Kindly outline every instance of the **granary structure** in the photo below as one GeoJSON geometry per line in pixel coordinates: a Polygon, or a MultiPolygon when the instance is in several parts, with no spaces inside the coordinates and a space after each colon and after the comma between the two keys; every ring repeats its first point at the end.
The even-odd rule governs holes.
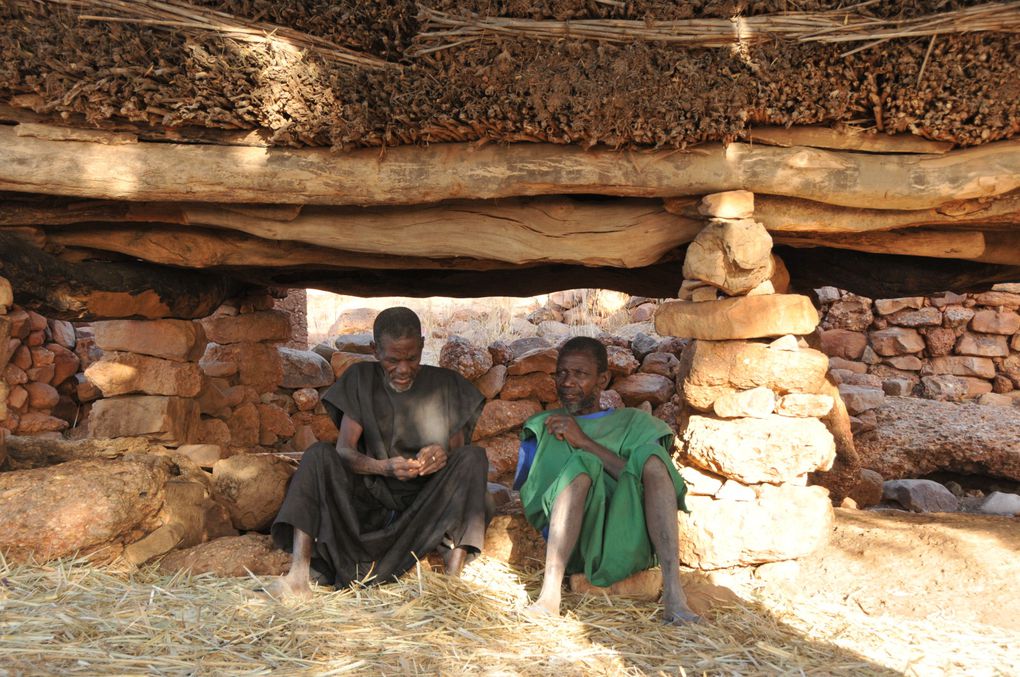
{"type": "MultiPolygon", "coordinates": [[[[791,433],[799,455],[782,467],[755,467],[753,458],[723,459],[717,442],[768,436],[754,424],[719,432],[716,421],[762,403],[730,401],[754,388],[823,398],[769,401],[766,416],[839,420],[840,402],[794,339],[768,347],[760,340],[812,332],[817,319],[806,300],[783,292],[832,285],[877,298],[984,289],[1020,276],[1020,4],[1014,2],[803,2],[791,13],[787,2],[492,2],[480,0],[349,2],[7,0],[0,8],[0,271],[13,287],[13,301],[57,320],[188,320],[208,317],[225,302],[272,288],[316,288],[360,295],[523,295],[579,287],[601,287],[678,301],[659,308],[659,332],[713,342],[686,354],[678,384],[702,397],[682,438],[696,464],[738,484],[769,486],[754,498],[767,507],[754,530],[787,505],[818,515],[824,511],[797,493],[807,473],[852,456],[852,440],[838,421],[826,423],[836,438],[791,433]],[[759,363],[797,362],[735,385],[720,364],[753,354],[759,363]],[[814,385],[783,381],[793,372],[814,385]]],[[[685,562],[746,563],[741,553],[688,552],[685,562]]],[[[197,398],[203,376],[194,368],[175,377],[197,398]]],[[[198,364],[184,336],[179,361],[198,364]]],[[[719,524],[734,520],[729,504],[717,510],[719,524]]],[[[229,364],[228,357],[205,354],[206,364],[229,364]]],[[[186,404],[163,414],[185,418],[186,404]]],[[[212,324],[221,336],[242,330],[212,324]]]]}

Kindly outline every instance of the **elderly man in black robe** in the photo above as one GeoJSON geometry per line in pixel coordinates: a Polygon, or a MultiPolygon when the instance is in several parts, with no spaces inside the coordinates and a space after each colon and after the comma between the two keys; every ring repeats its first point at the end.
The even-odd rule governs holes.
{"type": "Polygon", "coordinates": [[[304,454],[271,531],[276,546],[292,550],[293,560],[288,574],[274,581],[269,591],[277,597],[309,596],[311,579],[341,587],[357,582],[377,583],[394,580],[437,547],[445,553],[447,574],[459,576],[468,554],[481,551],[486,523],[487,459],[483,448],[468,445],[485,399],[472,384],[451,370],[419,364],[424,344],[419,317],[410,309],[398,307],[381,311],[372,329],[377,362],[362,362],[351,366],[323,396],[325,407],[340,430],[336,448],[324,443],[313,444],[304,454]]]}

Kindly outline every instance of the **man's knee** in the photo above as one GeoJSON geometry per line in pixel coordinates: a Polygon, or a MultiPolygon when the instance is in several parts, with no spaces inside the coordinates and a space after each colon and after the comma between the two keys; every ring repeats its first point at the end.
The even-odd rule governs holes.
{"type": "Polygon", "coordinates": [[[466,468],[468,472],[475,472],[487,477],[488,474],[489,462],[484,448],[477,446],[465,446],[457,449],[452,452],[449,457],[448,464],[466,468]]]}
{"type": "Polygon", "coordinates": [[[570,485],[577,488],[579,490],[587,492],[587,491],[592,485],[592,478],[586,473],[581,472],[571,481],[570,485]]]}

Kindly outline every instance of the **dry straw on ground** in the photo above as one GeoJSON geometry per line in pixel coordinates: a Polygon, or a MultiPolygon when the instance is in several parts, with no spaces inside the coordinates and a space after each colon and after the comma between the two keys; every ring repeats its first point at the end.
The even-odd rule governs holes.
{"type": "Polygon", "coordinates": [[[567,596],[568,616],[538,624],[522,619],[517,612],[536,589],[537,576],[516,572],[500,562],[483,558],[469,566],[464,580],[452,580],[426,570],[412,571],[399,583],[375,588],[318,592],[309,603],[277,604],[252,592],[262,584],[254,579],[218,579],[207,576],[161,576],[149,569],[130,575],[73,561],[36,567],[0,564],[0,675],[41,674],[443,674],[550,675],[625,674],[832,675],[965,673],[970,674],[1010,674],[1010,639],[994,629],[866,617],[849,609],[802,605],[786,608],[758,600],[715,610],[706,625],[676,629],[658,624],[656,605],[595,597],[567,596]]]}

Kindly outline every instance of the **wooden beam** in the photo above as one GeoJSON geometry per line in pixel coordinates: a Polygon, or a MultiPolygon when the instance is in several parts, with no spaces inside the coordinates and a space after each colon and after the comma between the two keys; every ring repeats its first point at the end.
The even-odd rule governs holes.
{"type": "MultiPolygon", "coordinates": [[[[853,234],[811,233],[773,234],[773,241],[777,244],[799,247],[826,247],[874,253],[971,260],[980,261],[986,250],[984,233],[977,231],[943,231],[923,229],[915,229],[853,234]]],[[[1013,263],[1020,265],[1020,252],[1017,252],[1013,263]]]]}
{"type": "Polygon", "coordinates": [[[950,142],[932,141],[913,134],[898,134],[894,135],[848,127],[840,129],[814,126],[801,126],[799,127],[761,127],[748,129],[744,135],[748,142],[787,147],[799,146],[878,153],[942,154],[952,149],[955,145],[950,142]]]}
{"type": "MultiPolygon", "coordinates": [[[[261,239],[308,244],[320,249],[418,259],[469,259],[525,265],[560,263],[627,268],[643,267],[661,260],[666,253],[692,240],[703,227],[703,220],[677,216],[666,211],[659,200],[580,199],[566,198],[524,198],[493,201],[464,201],[406,207],[237,206],[188,203],[32,203],[0,202],[0,224],[9,226],[84,223],[81,229],[91,229],[94,221],[109,223],[126,222],[170,224],[192,227],[213,227],[247,234],[261,239]]],[[[314,257],[306,248],[299,255],[310,263],[314,257]]],[[[252,254],[254,245],[249,241],[244,248],[252,254]]],[[[184,243],[171,246],[180,251],[184,243]]]]}
{"type": "Polygon", "coordinates": [[[115,146],[84,141],[62,141],[18,136],[14,127],[0,127],[0,190],[118,200],[343,205],[421,204],[454,199],[480,199],[549,194],[595,194],[636,197],[668,197],[744,189],[761,194],[788,196],[851,207],[891,209],[929,209],[949,202],[1001,195],[1020,188],[1020,140],[998,142],[938,155],[886,155],[740,144],[708,144],[687,152],[586,150],[577,147],[534,144],[477,147],[469,144],[438,144],[422,148],[403,146],[386,150],[366,149],[341,154],[322,149],[299,150],[146,143],[115,146]]]}
{"type": "Polygon", "coordinates": [[[9,231],[0,231],[0,275],[9,279],[14,287],[16,301],[23,306],[39,310],[48,317],[67,320],[90,320],[127,318],[150,319],[169,317],[185,319],[206,317],[226,299],[241,292],[244,285],[220,275],[137,263],[72,263],[64,261],[36,247],[17,234],[9,231]]]}
{"type": "MultiPolygon", "coordinates": [[[[991,199],[978,199],[950,202],[935,208],[912,210],[896,210],[876,208],[852,208],[835,206],[813,201],[756,194],[754,218],[774,233],[800,233],[833,234],[858,233],[920,227],[926,226],[944,228],[960,227],[969,228],[977,224],[983,229],[1020,229],[1020,192],[1013,192],[991,199]]],[[[690,218],[696,217],[698,201],[690,198],[671,198],[664,201],[667,211],[690,218]]]]}

